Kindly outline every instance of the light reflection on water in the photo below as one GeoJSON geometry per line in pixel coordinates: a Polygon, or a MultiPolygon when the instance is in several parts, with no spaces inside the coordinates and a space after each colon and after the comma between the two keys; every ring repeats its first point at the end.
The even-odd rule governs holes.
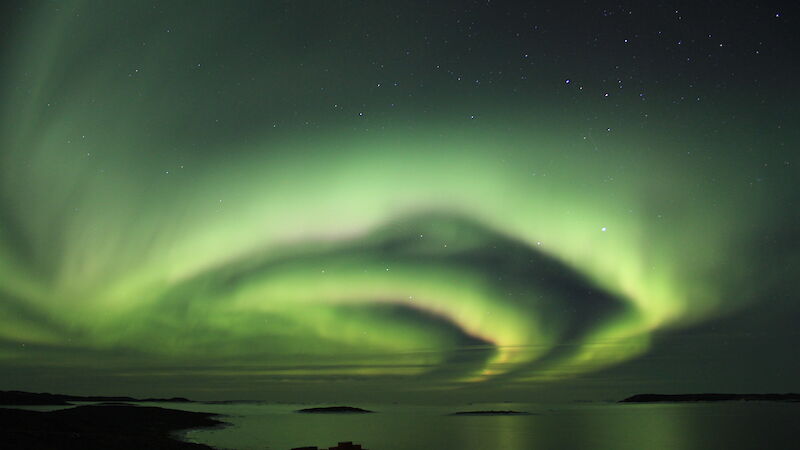
{"type": "Polygon", "coordinates": [[[166,407],[215,412],[228,416],[222,419],[233,424],[229,428],[189,431],[185,436],[189,440],[221,448],[240,449],[287,449],[308,445],[331,446],[340,441],[354,441],[371,450],[447,449],[472,450],[502,449],[506,450],[573,449],[627,450],[660,449],[680,450],[797,449],[795,434],[800,413],[800,404],[739,402],[720,404],[602,404],[558,405],[486,405],[463,407],[434,407],[383,405],[354,405],[380,412],[373,414],[297,414],[292,411],[309,405],[261,404],[220,404],[162,405],[166,407]],[[528,416],[448,416],[453,411],[476,409],[519,410],[535,413],[528,416]]]}

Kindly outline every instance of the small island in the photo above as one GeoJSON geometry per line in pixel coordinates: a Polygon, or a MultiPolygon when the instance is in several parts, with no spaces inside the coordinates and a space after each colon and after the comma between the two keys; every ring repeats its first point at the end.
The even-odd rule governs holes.
{"type": "Polygon", "coordinates": [[[355,414],[374,413],[374,411],[367,410],[355,407],[345,406],[333,406],[329,407],[318,407],[301,409],[294,412],[301,413],[313,413],[346,414],[355,414]]]}
{"type": "Polygon", "coordinates": [[[185,450],[212,450],[209,446],[176,440],[174,432],[192,428],[218,427],[227,424],[213,418],[215,413],[192,412],[147,406],[121,405],[85,405],[55,411],[45,412],[0,408],[0,421],[3,425],[0,436],[5,448],[48,449],[101,449],[134,450],[151,448],[185,450]]]}
{"type": "Polygon", "coordinates": [[[746,401],[791,402],[800,402],[800,394],[793,393],[777,394],[740,394],[718,393],[703,393],[701,394],[637,394],[619,401],[619,403],[655,403],[704,402],[746,401]]]}
{"type": "MultiPolygon", "coordinates": [[[[345,442],[339,442],[337,446],[333,447],[328,447],[327,450],[367,450],[363,448],[360,444],[355,444],[350,441],[345,442]]],[[[304,447],[297,447],[290,450],[326,450],[325,448],[319,448],[315,446],[308,446],[304,447]]]]}
{"type": "Polygon", "coordinates": [[[483,410],[481,411],[461,411],[450,414],[450,415],[455,416],[483,416],[506,415],[531,415],[531,413],[522,411],[504,410],[483,410]]]}

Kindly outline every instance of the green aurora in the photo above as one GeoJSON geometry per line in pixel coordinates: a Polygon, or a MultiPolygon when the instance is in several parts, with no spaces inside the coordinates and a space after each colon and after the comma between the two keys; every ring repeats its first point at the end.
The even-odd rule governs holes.
{"type": "Polygon", "coordinates": [[[772,148],[770,138],[754,137],[755,123],[711,139],[705,125],[748,103],[747,99],[700,103],[680,114],[668,101],[675,84],[653,87],[646,120],[638,97],[612,106],[600,97],[576,101],[560,68],[544,65],[530,74],[528,95],[499,95],[510,76],[482,89],[450,83],[443,67],[452,62],[433,49],[409,63],[381,53],[419,30],[384,23],[378,9],[318,5],[315,12],[282,1],[262,8],[254,19],[242,4],[109,4],[77,2],[46,3],[23,10],[7,33],[3,56],[0,178],[0,366],[63,370],[101,366],[115,377],[225,377],[255,383],[315,383],[336,380],[380,380],[427,390],[469,389],[481,385],[547,385],[609,368],[648,353],[658,334],[701,324],[759,302],[758,290],[786,275],[754,263],[763,236],[779,219],[797,190],[752,180],[796,176],[796,163],[772,148]],[[389,27],[377,45],[359,36],[389,27]],[[326,23],[325,16],[351,18],[350,28],[326,23]],[[391,72],[410,63],[415,78],[391,72]],[[761,151],[739,151],[755,144],[761,151]]]}

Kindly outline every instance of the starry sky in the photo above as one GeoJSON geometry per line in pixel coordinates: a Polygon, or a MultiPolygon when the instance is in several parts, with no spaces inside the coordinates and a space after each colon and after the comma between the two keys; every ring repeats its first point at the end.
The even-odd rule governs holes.
{"type": "Polygon", "coordinates": [[[640,391],[800,391],[798,276],[800,267],[798,158],[798,12],[770,2],[429,1],[113,2],[71,1],[6,2],[0,31],[0,388],[39,391],[316,401],[346,399],[457,401],[615,398],[640,391]]]}

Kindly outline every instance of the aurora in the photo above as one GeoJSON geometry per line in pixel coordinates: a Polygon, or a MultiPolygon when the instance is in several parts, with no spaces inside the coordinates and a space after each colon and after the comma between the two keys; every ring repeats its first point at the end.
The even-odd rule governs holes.
{"type": "MultiPolygon", "coordinates": [[[[609,96],[588,72],[572,73],[544,64],[512,78],[451,58],[453,50],[431,49],[427,55],[402,50],[414,31],[392,24],[381,51],[323,17],[356,14],[320,6],[313,12],[280,3],[262,6],[256,18],[236,5],[173,5],[101,4],[78,1],[26,6],[13,27],[3,57],[0,186],[0,365],[69,369],[101,364],[119,378],[144,365],[146,374],[171,373],[308,382],[346,377],[406,383],[432,390],[508,383],[546,385],[607,369],[649,353],[658,334],[691,327],[752,306],[760,298],[749,294],[766,269],[751,269],[749,259],[793,192],[747,182],[770,153],[735,152],[724,158],[722,146],[749,145],[743,134],[710,142],[691,120],[670,113],[673,85],[646,87],[647,97],[619,88],[609,96]],[[295,32],[310,23],[318,24],[314,32],[295,32]]],[[[363,34],[375,33],[384,16],[370,9],[373,21],[352,25],[363,34]]],[[[726,115],[729,111],[702,104],[690,117],[726,115]]],[[[786,163],[764,169],[786,177],[797,166],[786,163]]]]}

